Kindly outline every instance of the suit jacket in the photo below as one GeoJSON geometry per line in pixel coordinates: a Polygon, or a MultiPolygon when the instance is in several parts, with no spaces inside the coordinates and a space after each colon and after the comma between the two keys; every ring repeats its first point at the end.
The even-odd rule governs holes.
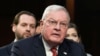
{"type": "MultiPolygon", "coordinates": [[[[14,44],[13,49],[12,47],[12,52],[11,56],[46,56],[46,54],[42,40],[42,36],[40,35],[36,35],[36,36],[26,39],[20,41],[20,40],[14,44]]],[[[61,45],[59,47],[58,52],[58,56],[85,56],[84,48],[79,44],[65,39],[61,45]]]]}
{"type": "Polygon", "coordinates": [[[0,47],[0,56],[10,56],[11,54],[11,50],[13,43],[7,45],[6,46],[0,47]]]}

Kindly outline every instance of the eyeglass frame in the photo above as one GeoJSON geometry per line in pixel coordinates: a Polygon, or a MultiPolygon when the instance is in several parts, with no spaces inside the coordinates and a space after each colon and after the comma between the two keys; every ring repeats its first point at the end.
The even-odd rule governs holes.
{"type": "Polygon", "coordinates": [[[59,24],[61,28],[67,28],[69,24],[68,22],[64,23],[66,22],[57,22],[57,21],[53,19],[48,19],[50,20],[45,20],[45,23],[48,23],[48,25],[53,26],[57,26],[57,24],[59,24]]]}

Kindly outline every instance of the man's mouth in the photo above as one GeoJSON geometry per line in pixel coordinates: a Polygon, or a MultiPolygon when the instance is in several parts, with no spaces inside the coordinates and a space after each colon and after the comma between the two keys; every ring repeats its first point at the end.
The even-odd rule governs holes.
{"type": "Polygon", "coordinates": [[[30,37],[32,35],[29,33],[25,33],[25,36],[30,37]]]}
{"type": "Polygon", "coordinates": [[[59,37],[60,35],[61,34],[54,33],[51,35],[59,37]]]}

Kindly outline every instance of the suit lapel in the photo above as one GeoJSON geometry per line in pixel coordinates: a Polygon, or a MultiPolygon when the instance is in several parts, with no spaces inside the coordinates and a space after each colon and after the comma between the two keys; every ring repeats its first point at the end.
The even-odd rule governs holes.
{"type": "Polygon", "coordinates": [[[7,47],[7,51],[10,56],[11,54],[11,49],[13,45],[13,43],[9,44],[7,47]]]}
{"type": "Polygon", "coordinates": [[[58,56],[70,56],[70,50],[69,52],[70,49],[68,44],[64,41],[63,44],[60,45],[58,51],[58,56]]]}
{"type": "MultiPolygon", "coordinates": [[[[35,56],[33,55],[38,56],[46,56],[46,54],[44,46],[42,40],[42,36],[40,35],[41,36],[37,36],[33,38],[33,40],[32,44],[33,42],[32,46],[33,44],[32,49],[32,55],[35,56]]],[[[71,56],[71,52],[69,51],[71,51],[70,46],[68,43],[69,42],[63,41],[63,43],[59,46],[58,51],[58,56],[71,56]]]]}
{"type": "Polygon", "coordinates": [[[46,56],[45,50],[44,47],[42,40],[42,36],[41,35],[35,38],[38,38],[32,41],[34,41],[33,48],[34,51],[32,52],[34,52],[36,56],[46,56]]]}

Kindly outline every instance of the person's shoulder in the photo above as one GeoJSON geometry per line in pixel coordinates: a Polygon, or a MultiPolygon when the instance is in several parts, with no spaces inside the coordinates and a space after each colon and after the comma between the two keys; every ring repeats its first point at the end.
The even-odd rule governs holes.
{"type": "Polygon", "coordinates": [[[88,53],[85,54],[88,56],[94,56],[92,54],[88,53]]]}
{"type": "Polygon", "coordinates": [[[14,45],[19,45],[24,46],[22,45],[26,46],[24,45],[30,45],[30,44],[35,42],[35,39],[36,41],[39,37],[39,35],[37,35],[24,39],[20,40],[14,43],[14,45]]]}
{"type": "Polygon", "coordinates": [[[24,51],[22,52],[25,52],[31,50],[31,48],[32,48],[37,44],[39,37],[39,35],[36,35],[22,40],[20,40],[14,43],[12,48],[11,51],[22,50],[24,51]],[[24,47],[24,48],[23,49],[23,47],[24,47]]]}
{"type": "Polygon", "coordinates": [[[76,48],[74,47],[84,49],[84,45],[82,43],[78,43],[71,40],[65,39],[64,42],[65,40],[66,44],[73,48],[73,47],[76,48]]]}
{"type": "Polygon", "coordinates": [[[5,45],[5,46],[0,47],[0,52],[6,50],[7,49],[9,45],[5,45]]]}
{"type": "Polygon", "coordinates": [[[6,45],[5,45],[1,47],[0,46],[0,51],[3,50],[5,50],[12,47],[13,43],[11,43],[6,45]]]}
{"type": "Polygon", "coordinates": [[[64,41],[67,47],[65,48],[69,48],[69,52],[72,52],[74,54],[72,55],[82,56],[86,56],[85,50],[83,46],[83,44],[75,42],[71,40],[65,39],[64,41]]]}
{"type": "Polygon", "coordinates": [[[10,54],[12,46],[13,46],[13,43],[9,43],[11,44],[8,44],[4,46],[0,47],[0,56],[8,56],[10,54]]]}

